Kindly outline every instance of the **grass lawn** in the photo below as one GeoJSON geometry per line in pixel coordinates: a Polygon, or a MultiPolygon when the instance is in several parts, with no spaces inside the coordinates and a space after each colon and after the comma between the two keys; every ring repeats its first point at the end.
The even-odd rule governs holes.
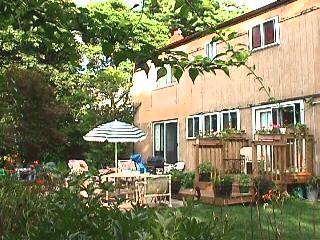
{"type": "Polygon", "coordinates": [[[320,203],[313,203],[303,200],[287,200],[282,204],[278,203],[270,204],[265,208],[261,205],[259,205],[259,212],[257,206],[245,206],[241,205],[233,206],[217,206],[200,204],[195,207],[195,214],[201,218],[208,217],[208,212],[213,212],[220,217],[227,214],[230,222],[232,225],[232,230],[226,233],[226,239],[254,239],[265,240],[273,239],[312,240],[320,240],[320,203]]]}

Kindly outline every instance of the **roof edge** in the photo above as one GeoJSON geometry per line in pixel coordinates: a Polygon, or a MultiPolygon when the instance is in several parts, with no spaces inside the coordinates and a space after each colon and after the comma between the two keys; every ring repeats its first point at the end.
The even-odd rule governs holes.
{"type": "MultiPolygon", "coordinates": [[[[257,16],[284,5],[297,1],[298,0],[278,0],[262,7],[239,16],[229,20],[221,23],[217,25],[217,29],[222,29],[240,23],[249,19],[257,16]]],[[[202,37],[213,32],[212,29],[207,29],[200,32],[197,32],[186,37],[180,40],[170,44],[163,48],[166,49],[171,49],[185,44],[190,42],[195,39],[202,37]]]]}

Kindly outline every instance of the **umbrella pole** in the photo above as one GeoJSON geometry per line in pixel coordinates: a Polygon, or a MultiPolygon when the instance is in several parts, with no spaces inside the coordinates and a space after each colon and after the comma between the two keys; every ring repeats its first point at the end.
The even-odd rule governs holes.
{"type": "Polygon", "coordinates": [[[115,162],[116,174],[118,171],[118,166],[117,153],[117,142],[115,142],[115,162]]]}

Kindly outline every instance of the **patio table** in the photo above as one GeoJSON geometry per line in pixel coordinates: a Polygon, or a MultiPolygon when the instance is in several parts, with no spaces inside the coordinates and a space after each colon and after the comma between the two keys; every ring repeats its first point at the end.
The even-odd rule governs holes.
{"type": "Polygon", "coordinates": [[[118,194],[124,193],[127,200],[133,200],[136,202],[140,201],[136,183],[140,181],[144,181],[146,177],[151,175],[149,173],[145,173],[141,174],[140,172],[134,171],[124,171],[122,172],[113,173],[102,175],[101,178],[102,182],[106,181],[109,182],[113,182],[116,187],[116,191],[118,191],[117,195],[118,194]],[[129,199],[129,195],[133,193],[132,192],[134,193],[134,197],[133,199],[129,199]],[[124,188],[121,188],[121,183],[124,183],[124,188]]]}

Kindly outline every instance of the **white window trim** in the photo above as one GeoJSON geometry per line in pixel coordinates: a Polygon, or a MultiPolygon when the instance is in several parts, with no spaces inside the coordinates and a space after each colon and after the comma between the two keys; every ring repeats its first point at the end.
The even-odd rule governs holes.
{"type": "MultiPolygon", "coordinates": [[[[192,118],[194,119],[195,117],[199,117],[199,131],[203,131],[203,125],[204,119],[203,115],[199,114],[201,115],[196,115],[188,116],[186,119],[186,139],[196,139],[197,136],[189,137],[188,134],[189,125],[188,124],[188,119],[192,118]]],[[[194,131],[194,120],[193,123],[193,135],[195,134],[194,131]]]]}
{"type": "Polygon", "coordinates": [[[249,48],[252,52],[260,50],[274,46],[280,44],[280,29],[279,16],[275,16],[275,17],[270,18],[261,22],[251,25],[249,29],[249,48]],[[263,24],[271,20],[275,20],[275,42],[271,44],[265,45],[265,40],[263,28],[263,24]],[[256,25],[260,25],[261,44],[261,47],[255,48],[253,50],[252,45],[252,31],[253,27],[258,26],[256,25]]]}
{"type": "Polygon", "coordinates": [[[301,123],[304,124],[305,122],[304,100],[296,100],[295,101],[291,101],[283,102],[275,104],[270,104],[254,107],[252,109],[252,129],[253,135],[257,129],[258,130],[256,127],[256,111],[265,109],[267,111],[268,109],[272,110],[272,108],[276,108],[288,106],[291,106],[295,104],[300,104],[300,111],[301,123]]]}
{"type": "Polygon", "coordinates": [[[230,113],[235,112],[237,113],[237,125],[236,129],[238,130],[242,129],[239,127],[241,126],[240,123],[240,111],[239,109],[235,109],[233,110],[221,111],[220,114],[220,130],[223,130],[223,115],[224,113],[228,113],[229,117],[229,122],[230,120],[230,113]]]}
{"type": "MultiPolygon", "coordinates": [[[[167,71],[166,75],[165,75],[160,78],[156,80],[156,86],[154,90],[157,90],[169,87],[176,85],[178,81],[177,80],[173,82],[172,82],[172,78],[170,83],[168,83],[158,86],[158,80],[159,82],[161,78],[167,77],[168,71],[167,71]]],[[[172,76],[170,77],[173,78],[175,78],[172,72],[172,66],[169,64],[164,64],[167,65],[169,68],[170,66],[170,71],[172,76]]],[[[158,71],[159,68],[155,69],[158,71]]]]}
{"type": "MultiPolygon", "coordinates": [[[[208,41],[210,42],[206,42],[204,45],[204,56],[210,59],[214,59],[217,54],[217,42],[208,41]],[[209,52],[207,55],[207,45],[212,46],[213,56],[211,57],[209,56],[209,52]]],[[[210,47],[209,48],[210,50],[210,47]]]]}
{"type": "Polygon", "coordinates": [[[154,139],[155,141],[154,134],[155,125],[163,123],[164,125],[164,131],[163,135],[164,139],[164,147],[163,145],[164,156],[165,162],[166,160],[166,145],[165,141],[166,137],[165,125],[169,123],[177,123],[177,162],[181,161],[180,160],[179,155],[179,132],[180,132],[179,128],[179,124],[178,120],[168,120],[164,121],[160,121],[154,122],[152,124],[152,148],[153,156],[155,156],[155,144],[154,139]]]}
{"type": "Polygon", "coordinates": [[[210,116],[210,129],[212,129],[211,123],[212,125],[211,116],[216,115],[217,115],[217,131],[220,131],[221,129],[221,123],[220,123],[221,121],[220,112],[211,112],[213,113],[209,113],[203,114],[203,122],[202,127],[203,125],[203,131],[205,131],[205,118],[206,116],[210,116]]]}

